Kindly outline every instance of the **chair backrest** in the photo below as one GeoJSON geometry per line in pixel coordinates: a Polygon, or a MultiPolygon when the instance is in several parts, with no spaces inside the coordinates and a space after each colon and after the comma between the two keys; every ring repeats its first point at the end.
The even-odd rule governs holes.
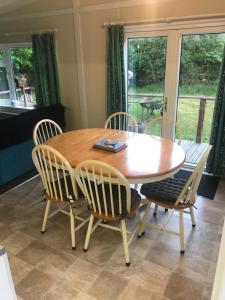
{"type": "Polygon", "coordinates": [[[138,132],[138,126],[137,122],[133,116],[125,112],[119,112],[112,114],[106,121],[104,127],[106,128],[122,130],[125,130],[133,132],[138,132]]]}
{"type": "Polygon", "coordinates": [[[165,116],[161,116],[163,117],[159,117],[152,120],[145,126],[145,128],[144,132],[147,133],[153,129],[157,124],[160,124],[160,134],[162,137],[162,123],[165,122],[167,126],[168,125],[175,125],[176,131],[176,133],[178,137],[178,143],[180,146],[182,137],[182,131],[180,125],[174,120],[165,116]]]}
{"type": "Polygon", "coordinates": [[[131,192],[129,184],[127,180],[118,170],[111,166],[105,163],[99,161],[93,160],[87,160],[80,163],[77,167],[75,173],[76,180],[81,190],[85,196],[89,208],[96,216],[103,216],[107,219],[114,218],[124,215],[125,210],[125,214],[129,214],[131,209],[131,192]]]}
{"type": "Polygon", "coordinates": [[[78,199],[77,187],[74,175],[74,171],[67,160],[57,151],[51,147],[46,145],[38,145],[33,149],[32,153],[32,157],[34,164],[40,175],[42,180],[47,198],[51,200],[62,202],[66,200],[78,199]]]}
{"type": "Polygon", "coordinates": [[[37,145],[45,143],[46,140],[52,137],[63,133],[62,130],[58,124],[52,120],[48,119],[43,119],[36,124],[33,131],[33,140],[35,145],[37,145]]]}
{"type": "Polygon", "coordinates": [[[195,198],[196,194],[201,178],[207,159],[212,147],[212,145],[207,145],[205,149],[202,154],[200,159],[192,174],[187,181],[176,201],[175,205],[179,205],[179,203],[191,204],[195,202],[195,198]]]}

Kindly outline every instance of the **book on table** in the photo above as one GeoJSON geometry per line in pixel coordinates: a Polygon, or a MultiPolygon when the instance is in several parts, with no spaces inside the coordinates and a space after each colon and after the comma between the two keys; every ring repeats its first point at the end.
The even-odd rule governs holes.
{"type": "Polygon", "coordinates": [[[126,147],[128,145],[125,142],[121,141],[116,141],[104,139],[105,140],[102,140],[96,141],[94,145],[92,146],[95,148],[97,148],[113,152],[117,152],[122,149],[126,147]]]}

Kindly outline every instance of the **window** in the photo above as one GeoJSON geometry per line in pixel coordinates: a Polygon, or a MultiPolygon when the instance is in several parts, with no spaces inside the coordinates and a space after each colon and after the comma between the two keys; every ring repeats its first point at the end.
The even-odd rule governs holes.
{"type": "Polygon", "coordinates": [[[12,106],[32,108],[36,103],[34,84],[34,73],[32,60],[33,54],[31,44],[0,44],[0,106],[12,106]]]}

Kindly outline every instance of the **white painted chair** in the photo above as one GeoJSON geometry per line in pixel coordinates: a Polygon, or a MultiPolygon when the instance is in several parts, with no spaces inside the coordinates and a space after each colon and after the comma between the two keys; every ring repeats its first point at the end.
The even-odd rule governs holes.
{"type": "Polygon", "coordinates": [[[82,213],[87,209],[84,199],[78,200],[79,197],[83,197],[82,193],[78,194],[77,186],[74,175],[74,169],[70,165],[66,159],[58,152],[52,148],[46,145],[38,145],[33,149],[32,154],[32,158],[35,165],[41,177],[44,188],[44,195],[47,201],[44,217],[42,228],[41,232],[44,233],[46,228],[47,220],[54,216],[58,212],[64,213],[70,217],[71,236],[72,244],[72,249],[75,249],[76,245],[75,236],[75,232],[81,228],[86,222],[87,224],[89,218],[84,219],[78,215],[82,213]],[[51,202],[55,202],[55,203],[60,205],[61,207],[50,214],[49,214],[51,202]],[[75,226],[75,219],[76,219],[82,222],[77,226],[75,226]],[[82,201],[84,205],[82,207],[82,201]],[[76,208],[73,206],[76,205],[76,208]]]}
{"type": "Polygon", "coordinates": [[[145,126],[144,133],[148,133],[152,131],[155,126],[159,125],[160,127],[160,134],[162,137],[162,123],[164,122],[169,126],[174,126],[175,124],[176,132],[176,133],[178,137],[178,142],[179,146],[181,144],[182,136],[182,130],[180,125],[179,124],[179,123],[172,119],[165,116],[161,116],[163,117],[160,117],[153,119],[145,126]]]}
{"type": "MultiPolygon", "coordinates": [[[[176,134],[178,135],[178,145],[181,145],[182,135],[182,131],[180,126],[179,123],[178,123],[172,119],[165,116],[161,116],[163,117],[160,117],[153,119],[145,126],[144,133],[148,133],[152,131],[156,126],[159,126],[160,128],[160,136],[162,136],[162,123],[165,122],[167,126],[175,126],[176,130],[176,134]]],[[[155,205],[154,214],[156,217],[158,209],[158,205],[156,204],[155,205]]],[[[166,207],[165,211],[167,212],[168,210],[166,207]]]]}
{"type": "Polygon", "coordinates": [[[150,227],[173,234],[180,236],[180,250],[183,255],[185,251],[184,244],[184,225],[183,214],[188,212],[191,216],[192,226],[195,227],[195,219],[194,215],[193,206],[196,200],[196,195],[202,173],[210,151],[212,147],[211,145],[208,145],[203,152],[200,160],[193,172],[191,176],[186,180],[173,177],[168,179],[153,183],[143,184],[140,190],[141,194],[145,195],[148,201],[147,207],[144,215],[142,223],[139,230],[139,237],[143,236],[143,231],[146,226],[150,227]],[[154,203],[165,208],[168,208],[172,210],[170,214],[164,220],[161,225],[156,225],[147,223],[147,220],[151,206],[151,203],[154,203]],[[175,232],[167,229],[167,225],[174,212],[175,211],[179,212],[179,232],[175,232]]]}
{"type": "Polygon", "coordinates": [[[35,145],[43,144],[44,143],[50,138],[59,134],[62,134],[63,132],[59,125],[55,122],[53,120],[47,119],[43,119],[36,124],[33,131],[33,140],[35,145]]]}
{"type": "Polygon", "coordinates": [[[128,246],[132,240],[140,225],[140,219],[138,210],[141,200],[140,196],[136,190],[131,189],[127,180],[118,170],[109,165],[99,161],[92,160],[88,160],[80,163],[77,167],[75,172],[76,180],[86,199],[91,214],[84,247],[84,251],[88,250],[89,243],[91,235],[95,230],[99,226],[118,231],[122,234],[126,265],[130,265],[129,251],[128,246]],[[137,217],[137,221],[131,231],[126,230],[126,219],[131,218],[135,213],[137,217]],[[127,233],[131,234],[129,241],[128,242],[127,233]],[[93,227],[94,218],[98,220],[93,227]],[[107,224],[112,221],[116,223],[113,225],[107,224]]]}
{"type": "Polygon", "coordinates": [[[106,120],[104,127],[105,128],[122,130],[126,131],[125,130],[133,132],[138,132],[138,126],[137,122],[134,117],[126,112],[118,112],[113,114],[106,120]]]}

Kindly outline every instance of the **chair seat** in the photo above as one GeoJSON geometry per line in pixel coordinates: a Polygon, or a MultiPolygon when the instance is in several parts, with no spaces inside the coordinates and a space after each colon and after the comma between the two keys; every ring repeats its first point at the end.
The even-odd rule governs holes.
{"type": "MultiPolygon", "coordinates": [[[[122,212],[120,215],[119,210],[119,203],[118,199],[119,195],[118,190],[118,185],[116,185],[112,184],[112,193],[113,197],[114,209],[115,216],[119,216],[123,218],[126,217],[131,216],[136,210],[139,206],[141,202],[141,197],[138,192],[134,189],[131,189],[131,209],[130,214],[128,214],[126,206],[126,188],[123,186],[121,186],[121,194],[122,212]]],[[[106,196],[108,215],[112,215],[111,204],[109,200],[110,198],[110,187],[109,183],[104,185],[105,191],[105,198],[106,196]]],[[[99,183],[97,187],[98,189],[99,196],[99,200],[102,210],[102,214],[106,215],[106,213],[104,210],[104,196],[101,183],[100,185],[99,183]]],[[[93,195],[95,199],[95,204],[97,207],[97,202],[96,195],[93,195]]],[[[89,208],[93,211],[92,207],[89,208]]]]}
{"type": "MultiPolygon", "coordinates": [[[[56,179],[53,185],[53,181],[51,184],[51,188],[54,189],[54,185],[55,183],[55,188],[57,192],[58,196],[58,199],[54,198],[53,198],[44,191],[44,193],[45,197],[49,200],[60,202],[60,193],[59,184],[61,187],[62,193],[62,197],[64,202],[72,200],[77,200],[77,199],[74,193],[70,176],[66,176],[66,180],[68,188],[68,192],[67,194],[64,178],[60,178],[60,185],[56,179]]],[[[77,185],[78,198],[84,197],[84,196],[81,190],[77,184],[76,187],[77,185]]]]}
{"type": "Polygon", "coordinates": [[[183,179],[173,178],[169,178],[158,182],[143,184],[141,187],[140,193],[144,195],[149,199],[159,203],[166,203],[170,205],[174,205],[180,193],[185,185],[187,181],[187,180],[183,179]]]}

